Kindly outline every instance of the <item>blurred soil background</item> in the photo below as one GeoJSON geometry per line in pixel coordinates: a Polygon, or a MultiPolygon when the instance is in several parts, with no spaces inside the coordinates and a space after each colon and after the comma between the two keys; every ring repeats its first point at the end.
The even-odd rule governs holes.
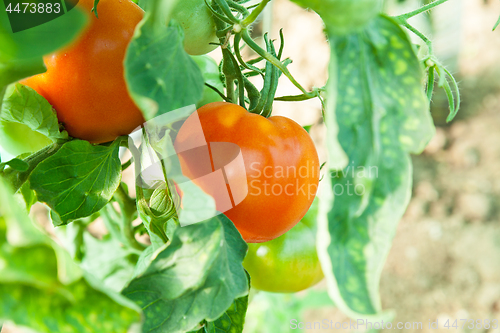
{"type": "MultiPolygon", "coordinates": [[[[432,113],[438,127],[436,135],[422,155],[414,156],[414,181],[413,198],[399,226],[381,278],[381,296],[384,309],[392,309],[396,312],[393,322],[423,322],[423,329],[404,329],[391,331],[418,332],[450,332],[442,326],[448,318],[451,324],[455,319],[500,320],[500,64],[500,29],[492,33],[492,28],[500,14],[500,0],[451,0],[431,15],[421,15],[412,22],[432,37],[437,54],[458,79],[462,96],[462,106],[456,119],[450,124],[445,124],[448,108],[445,95],[438,91],[432,103],[432,113]],[[429,321],[439,320],[439,329],[428,330],[429,321]]],[[[316,14],[304,11],[287,0],[272,0],[273,10],[268,12],[263,24],[256,27],[254,32],[270,30],[272,38],[278,39],[280,27],[285,31],[285,56],[295,60],[288,68],[306,89],[323,86],[328,76],[329,47],[324,36],[322,22],[316,14]]],[[[254,295],[248,311],[245,333],[318,332],[345,332],[350,330],[290,330],[290,319],[301,321],[320,321],[324,319],[342,322],[350,319],[335,308],[325,293],[324,282],[307,291],[293,295],[262,293],[254,295]]],[[[274,113],[292,117],[304,126],[317,122],[320,114],[320,103],[314,100],[297,103],[276,102],[274,113]]],[[[419,7],[419,1],[410,0],[402,1],[393,0],[388,6],[390,14],[397,14],[419,7]]],[[[283,76],[276,96],[297,94],[300,92],[283,76]]],[[[0,333],[19,333],[25,331],[6,324],[0,333]]],[[[320,145],[324,129],[318,125],[313,136],[320,145]]],[[[480,329],[464,330],[451,328],[455,332],[490,332],[495,330],[480,329]]],[[[46,216],[46,211],[39,206],[34,212],[46,216]]],[[[211,54],[219,60],[219,50],[211,54]]],[[[320,152],[321,160],[325,160],[324,152],[320,152]]]]}

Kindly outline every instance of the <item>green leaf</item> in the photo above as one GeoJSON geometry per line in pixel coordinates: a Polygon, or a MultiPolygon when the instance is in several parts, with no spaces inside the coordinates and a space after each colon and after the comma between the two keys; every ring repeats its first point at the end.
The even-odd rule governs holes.
{"type": "Polygon", "coordinates": [[[129,283],[133,276],[135,265],[138,259],[138,254],[125,247],[116,239],[109,234],[103,236],[102,239],[98,239],[91,235],[86,229],[87,225],[97,217],[94,217],[76,221],[70,224],[55,229],[56,234],[73,257],[80,251],[80,267],[103,283],[105,287],[116,292],[120,292],[129,283]]]}
{"type": "Polygon", "coordinates": [[[11,192],[0,177],[0,250],[0,321],[13,321],[16,325],[25,326],[40,332],[88,333],[95,332],[126,332],[131,325],[141,320],[140,312],[134,304],[120,295],[106,289],[91,277],[82,275],[82,271],[71,259],[68,253],[30,220],[23,209],[17,205],[11,192]]]}
{"type": "MultiPolygon", "coordinates": [[[[319,253],[329,290],[336,305],[345,313],[351,316],[382,316],[379,291],[380,275],[398,223],[408,204],[411,193],[412,170],[409,153],[420,153],[435,132],[422,84],[423,73],[408,37],[394,20],[380,15],[362,32],[342,37],[331,37],[332,59],[328,96],[337,96],[336,104],[334,99],[327,100],[327,118],[334,114],[338,125],[338,141],[349,158],[349,164],[341,170],[331,170],[323,181],[326,182],[320,202],[318,241],[319,253]]],[[[337,156],[331,154],[328,159],[334,164],[337,156]]]]}
{"type": "Polygon", "coordinates": [[[90,273],[101,281],[108,288],[116,292],[120,292],[131,280],[134,272],[134,264],[138,258],[137,254],[131,252],[122,246],[116,239],[106,236],[101,241],[95,238],[87,232],[84,232],[84,238],[85,254],[82,261],[81,266],[84,270],[90,273]]]}
{"type": "Polygon", "coordinates": [[[22,199],[22,201],[26,208],[26,211],[29,212],[31,208],[38,200],[35,192],[32,190],[30,188],[29,182],[26,182],[21,186],[19,194],[22,199]]]}
{"type": "Polygon", "coordinates": [[[4,2],[0,2],[0,89],[5,86],[20,79],[36,74],[44,72],[45,68],[42,57],[55,51],[64,46],[75,38],[87,22],[87,17],[82,11],[76,8],[57,18],[41,25],[26,30],[13,33],[11,29],[7,14],[4,7],[4,2]]]}
{"type": "Polygon", "coordinates": [[[183,43],[183,33],[181,27],[173,24],[158,31],[144,20],[136,29],[136,33],[128,48],[125,60],[125,76],[131,96],[142,111],[147,120],[176,109],[196,103],[201,99],[204,85],[204,81],[200,70],[196,64],[184,50],[183,43]]]}
{"type": "Polygon", "coordinates": [[[134,278],[140,275],[147,270],[153,259],[154,259],[153,256],[155,252],[155,248],[152,244],[151,246],[147,247],[140,255],[135,267],[133,276],[134,278]]]}
{"type": "Polygon", "coordinates": [[[235,299],[233,303],[220,318],[212,322],[207,322],[205,328],[205,332],[210,333],[242,333],[245,321],[245,318],[248,305],[248,295],[246,296],[235,299]]]}
{"type": "Polygon", "coordinates": [[[203,320],[213,321],[218,319],[231,305],[235,299],[248,294],[248,282],[246,274],[241,264],[247,250],[247,246],[234,226],[223,214],[209,220],[188,226],[177,228],[170,243],[157,251],[153,254],[151,263],[147,269],[132,281],[128,287],[124,289],[123,294],[131,299],[143,308],[146,319],[142,327],[145,332],[184,332],[194,328],[197,324],[203,320]]]}
{"type": "Polygon", "coordinates": [[[0,116],[0,120],[8,122],[20,123],[26,125],[31,129],[39,133],[44,135],[54,141],[68,138],[67,132],[60,132],[58,120],[56,113],[48,101],[31,88],[18,83],[17,84],[9,86],[6,92],[2,106],[2,110],[0,116]]]}
{"type": "Polygon", "coordinates": [[[70,220],[89,216],[104,207],[111,199],[121,181],[121,163],[118,155],[120,140],[116,140],[110,146],[94,145],[82,140],[75,140],[64,144],[59,151],[39,164],[30,176],[31,188],[35,190],[39,200],[48,204],[60,217],[61,221],[65,224],[70,220]]]}
{"type": "Polygon", "coordinates": [[[246,296],[235,299],[233,303],[220,318],[212,322],[204,322],[202,327],[198,330],[187,332],[190,333],[242,333],[245,320],[246,312],[248,305],[248,295],[246,296]]]}

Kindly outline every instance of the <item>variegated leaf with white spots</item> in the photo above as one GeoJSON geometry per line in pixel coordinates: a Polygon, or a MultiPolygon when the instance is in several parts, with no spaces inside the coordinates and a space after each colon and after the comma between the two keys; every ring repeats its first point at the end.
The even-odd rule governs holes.
{"type": "MultiPolygon", "coordinates": [[[[332,54],[331,75],[329,86],[326,117],[336,118],[338,126],[338,142],[349,158],[349,164],[341,170],[331,170],[324,181],[328,183],[320,204],[319,238],[319,252],[331,296],[338,307],[351,316],[381,315],[379,288],[380,275],[398,223],[409,201],[412,181],[411,161],[408,153],[420,153],[433,135],[435,130],[423,89],[423,72],[412,46],[405,32],[390,17],[378,16],[362,32],[342,37],[331,37],[332,54]]],[[[332,166],[339,157],[330,153],[329,160],[332,166]]]]}

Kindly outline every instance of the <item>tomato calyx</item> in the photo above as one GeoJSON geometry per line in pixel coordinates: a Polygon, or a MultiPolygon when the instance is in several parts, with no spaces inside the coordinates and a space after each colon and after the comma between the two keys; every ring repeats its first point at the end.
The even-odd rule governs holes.
{"type": "Polygon", "coordinates": [[[219,39],[223,55],[222,70],[225,77],[225,85],[227,92],[224,100],[231,103],[240,105],[252,113],[259,114],[267,118],[271,114],[279,77],[283,73],[308,99],[320,96],[316,91],[308,92],[295,80],[286,67],[291,63],[291,59],[282,59],[282,53],[284,45],[284,38],[280,30],[280,46],[278,52],[267,34],[264,35],[265,49],[261,48],[251,37],[249,31],[251,25],[271,0],[261,1],[259,5],[251,11],[242,5],[232,1],[220,0],[215,1],[211,4],[208,0],[204,0],[214,16],[218,30],[217,35],[219,39]],[[258,54],[258,58],[246,61],[242,58],[239,45],[243,42],[258,54]],[[259,91],[247,77],[261,75],[264,80],[264,87],[259,91]],[[256,66],[260,61],[265,61],[264,69],[256,66]],[[230,38],[234,34],[234,44],[230,46],[230,38]]]}

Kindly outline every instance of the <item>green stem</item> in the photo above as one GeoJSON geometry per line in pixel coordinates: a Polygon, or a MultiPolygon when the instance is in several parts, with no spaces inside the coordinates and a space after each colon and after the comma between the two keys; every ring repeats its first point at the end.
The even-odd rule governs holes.
{"type": "Polygon", "coordinates": [[[14,192],[17,192],[25,182],[26,182],[30,175],[40,162],[55,154],[55,153],[64,145],[56,142],[25,158],[22,160],[28,164],[28,169],[23,172],[17,171],[11,168],[6,169],[3,174],[5,180],[11,184],[13,188],[14,192]]]}
{"type": "Polygon", "coordinates": [[[129,246],[135,249],[143,251],[145,247],[136,240],[135,237],[132,225],[132,221],[135,219],[135,215],[137,211],[136,204],[135,200],[130,197],[126,191],[122,184],[120,185],[115,193],[115,197],[119,204],[121,212],[121,231],[124,238],[127,242],[129,246]]]}
{"type": "Polygon", "coordinates": [[[228,102],[233,103],[234,103],[235,97],[235,93],[234,80],[231,78],[226,77],[226,86],[227,96],[228,102]]]}
{"type": "Polygon", "coordinates": [[[231,0],[227,0],[228,5],[232,8],[239,12],[241,14],[245,16],[250,14],[246,7],[235,2],[231,0]]]}
{"type": "Polygon", "coordinates": [[[231,52],[228,52],[228,56],[229,56],[233,64],[233,66],[236,70],[236,80],[238,84],[238,95],[239,105],[243,107],[244,108],[246,108],[245,103],[245,88],[244,77],[242,73],[237,60],[236,60],[231,52]]]}
{"type": "MultiPolygon", "coordinates": [[[[276,90],[278,85],[278,81],[281,73],[275,66],[271,66],[271,80],[269,92],[268,96],[261,115],[267,118],[271,115],[276,90]]],[[[274,56],[276,56],[275,49],[273,43],[269,38],[265,38],[266,46],[269,52],[274,56]]],[[[265,75],[268,75],[267,71],[265,75]]]]}
{"type": "Polygon", "coordinates": [[[410,12],[394,17],[397,19],[401,21],[405,21],[410,18],[419,14],[427,11],[449,0],[438,0],[423,6],[420,8],[410,12]]]}
{"type": "Polygon", "coordinates": [[[239,66],[235,67],[233,62],[232,55],[228,48],[222,48],[223,57],[223,61],[222,70],[225,76],[226,82],[226,94],[228,99],[230,103],[235,103],[236,98],[234,82],[237,78],[235,74],[238,71],[240,71],[239,66]]]}
{"type": "Polygon", "coordinates": [[[75,243],[75,259],[80,262],[81,262],[84,256],[84,232],[86,229],[86,225],[81,221],[75,221],[76,225],[78,229],[77,234],[74,241],[75,243]]]}
{"type": "Polygon", "coordinates": [[[122,164],[122,171],[126,170],[132,163],[132,159],[133,158],[129,159],[126,163],[122,164]]]}
{"type": "Polygon", "coordinates": [[[115,195],[119,201],[127,205],[133,207],[129,210],[131,211],[135,211],[135,200],[130,197],[123,186],[123,184],[120,184],[117,189],[115,193],[115,195]]]}
{"type": "Polygon", "coordinates": [[[3,98],[4,98],[6,92],[7,86],[5,86],[0,89],[0,116],[1,114],[2,106],[3,102],[3,98]]]}
{"type": "Polygon", "coordinates": [[[426,36],[407,22],[408,21],[402,20],[404,21],[400,21],[401,26],[402,25],[412,32],[424,41],[428,48],[428,50],[429,54],[433,55],[433,48],[431,40],[426,36]]]}
{"type": "MultiPolygon", "coordinates": [[[[455,90],[456,100],[456,107],[454,108],[450,108],[450,113],[448,116],[446,121],[449,122],[456,116],[460,107],[461,100],[459,88],[457,82],[453,76],[447,69],[443,67],[443,69],[450,79],[452,82],[454,92],[455,90]]],[[[452,97],[453,99],[453,95],[452,93],[452,97]]],[[[450,105],[452,105],[451,102],[450,105]]]]}
{"type": "Polygon", "coordinates": [[[249,25],[253,23],[271,0],[263,0],[258,6],[258,7],[254,9],[251,13],[251,14],[241,21],[240,25],[244,28],[248,27],[249,25]]]}
{"type": "Polygon", "coordinates": [[[273,100],[278,101],[284,101],[289,102],[304,101],[312,99],[320,96],[320,92],[325,90],[327,88],[315,88],[315,89],[307,94],[294,95],[284,96],[278,97],[273,100]]]}
{"type": "Polygon", "coordinates": [[[435,71],[434,66],[433,66],[429,68],[428,73],[427,91],[426,93],[429,103],[431,102],[432,97],[434,89],[434,83],[435,79],[434,72],[435,71]]]}
{"type": "Polygon", "coordinates": [[[219,89],[214,86],[210,85],[210,84],[205,82],[205,86],[209,87],[211,89],[215,92],[222,98],[223,98],[227,103],[228,99],[220,90],[219,92],[219,89]]]}
{"type": "Polygon", "coordinates": [[[305,94],[309,94],[294,78],[285,66],[278,59],[268,52],[263,49],[252,40],[247,30],[243,30],[242,33],[243,40],[247,43],[247,45],[251,48],[258,54],[273,65],[282,71],[293,84],[300,90],[305,94]]]}
{"type": "Polygon", "coordinates": [[[232,26],[235,22],[234,22],[230,20],[226,17],[217,12],[211,5],[208,0],[205,0],[205,3],[210,10],[211,12],[218,20],[216,20],[217,30],[222,30],[221,23],[224,22],[232,26]]]}
{"type": "Polygon", "coordinates": [[[498,26],[500,23],[500,16],[499,18],[495,24],[492,30],[492,31],[496,31],[495,30],[498,26]]]}
{"type": "Polygon", "coordinates": [[[259,73],[262,74],[262,71],[258,68],[254,66],[247,64],[243,59],[241,55],[240,48],[241,34],[236,34],[234,38],[234,52],[240,64],[245,68],[259,73]]]}
{"type": "Polygon", "coordinates": [[[215,0],[215,2],[230,21],[234,22],[238,22],[238,18],[237,20],[232,13],[232,12],[228,4],[225,0],[215,0]]]}

